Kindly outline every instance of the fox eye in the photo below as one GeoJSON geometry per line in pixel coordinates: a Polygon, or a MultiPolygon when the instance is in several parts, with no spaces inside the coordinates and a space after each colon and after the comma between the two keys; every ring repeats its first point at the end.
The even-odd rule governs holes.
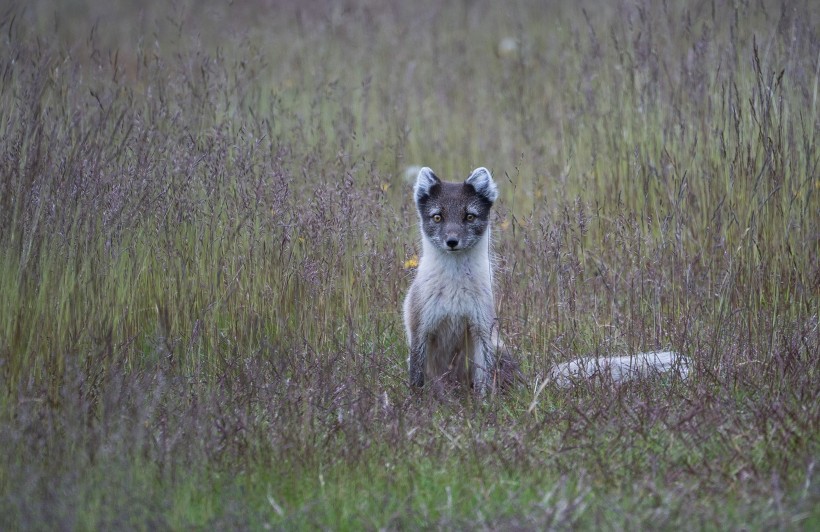
{"type": "Polygon", "coordinates": [[[471,213],[468,213],[466,216],[466,220],[468,221],[472,221],[475,219],[475,215],[471,213]]]}
{"type": "Polygon", "coordinates": [[[437,214],[436,214],[432,216],[433,221],[437,223],[441,222],[442,218],[441,215],[437,214]]]}

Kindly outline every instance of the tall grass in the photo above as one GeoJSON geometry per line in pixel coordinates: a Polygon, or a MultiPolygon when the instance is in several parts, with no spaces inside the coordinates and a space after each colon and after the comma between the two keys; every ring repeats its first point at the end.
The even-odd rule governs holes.
{"type": "Polygon", "coordinates": [[[35,2],[10,6],[0,18],[0,420],[0,523],[4,528],[309,527],[556,527],[811,528],[817,521],[818,394],[820,207],[817,88],[820,77],[820,22],[811,2],[634,2],[557,4],[324,2],[144,5],[35,2]],[[498,265],[496,296],[503,334],[521,361],[528,384],[508,395],[480,402],[463,392],[413,395],[406,385],[406,349],[399,308],[412,273],[404,263],[418,251],[416,221],[404,169],[425,164],[450,180],[463,179],[474,166],[488,165],[502,188],[493,226],[498,265]],[[533,392],[553,364],[582,354],[630,352],[669,347],[693,357],[696,372],[688,382],[652,380],[614,389],[594,382],[568,391],[533,392]],[[505,36],[518,43],[512,51],[497,48],[505,36]]]}

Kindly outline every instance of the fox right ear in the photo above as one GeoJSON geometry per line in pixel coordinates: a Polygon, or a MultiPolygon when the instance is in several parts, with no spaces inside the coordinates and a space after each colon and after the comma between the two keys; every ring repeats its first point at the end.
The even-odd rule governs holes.
{"type": "Polygon", "coordinates": [[[417,204],[431,195],[432,189],[441,183],[440,179],[433,173],[431,169],[427,167],[423,167],[419,172],[414,189],[414,197],[417,204]]]}
{"type": "Polygon", "coordinates": [[[474,170],[465,182],[473,187],[476,192],[488,200],[490,204],[494,203],[498,197],[498,191],[495,183],[489,171],[483,167],[479,167],[474,170]]]}

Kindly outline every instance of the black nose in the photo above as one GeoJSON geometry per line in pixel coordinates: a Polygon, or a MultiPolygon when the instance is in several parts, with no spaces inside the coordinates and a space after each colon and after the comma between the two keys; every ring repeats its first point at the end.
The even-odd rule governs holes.
{"type": "Polygon", "coordinates": [[[457,239],[448,239],[446,242],[447,246],[452,249],[453,248],[457,247],[459,242],[457,239]]]}

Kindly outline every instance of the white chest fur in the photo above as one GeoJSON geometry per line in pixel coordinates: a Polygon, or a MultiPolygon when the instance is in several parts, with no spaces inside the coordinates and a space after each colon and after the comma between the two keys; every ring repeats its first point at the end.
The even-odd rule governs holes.
{"type": "Polygon", "coordinates": [[[473,327],[490,327],[494,318],[492,283],[492,275],[488,248],[489,236],[485,234],[481,241],[474,247],[461,253],[448,253],[437,249],[425,240],[423,246],[423,254],[414,284],[419,293],[421,329],[431,330],[444,320],[465,320],[473,327]]]}

